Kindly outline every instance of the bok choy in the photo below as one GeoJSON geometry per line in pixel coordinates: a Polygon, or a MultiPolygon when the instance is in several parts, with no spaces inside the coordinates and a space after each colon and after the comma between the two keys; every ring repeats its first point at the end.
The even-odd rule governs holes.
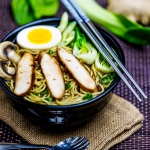
{"type": "Polygon", "coordinates": [[[91,43],[87,42],[86,38],[85,38],[84,34],[81,33],[78,27],[75,27],[76,37],[76,38],[73,50],[73,54],[80,60],[85,63],[89,65],[92,65],[94,62],[97,55],[97,51],[91,43]]]}
{"type": "Polygon", "coordinates": [[[145,27],[137,23],[131,21],[121,15],[117,14],[115,14],[105,9],[95,2],[95,0],[75,0],[76,2],[82,9],[91,20],[97,23],[105,28],[119,37],[128,42],[139,45],[145,45],[150,44],[150,29],[149,27],[145,27]]]}
{"type": "Polygon", "coordinates": [[[73,54],[82,62],[87,64],[88,65],[92,65],[94,64],[96,68],[100,71],[104,73],[109,73],[114,72],[114,70],[109,64],[105,58],[99,53],[101,52],[97,52],[97,49],[90,43],[89,39],[84,36],[86,35],[79,30],[81,30],[77,25],[76,27],[76,22],[74,21],[70,23],[68,21],[68,14],[65,12],[62,16],[60,23],[57,28],[61,31],[62,35],[62,40],[59,44],[59,47],[66,46],[70,45],[70,46],[73,50],[73,54]]]}
{"type": "Polygon", "coordinates": [[[57,13],[59,6],[59,1],[57,0],[12,0],[11,4],[12,12],[14,19],[18,25],[23,25],[32,21],[39,19],[43,17],[47,17],[55,15],[57,13]]]}
{"type": "Polygon", "coordinates": [[[98,70],[104,73],[109,73],[114,72],[114,70],[106,60],[100,53],[99,51],[95,60],[95,66],[97,69],[98,70]]]}
{"type": "Polygon", "coordinates": [[[70,23],[68,21],[68,14],[65,12],[64,12],[61,18],[59,26],[57,27],[60,31],[62,34],[62,39],[60,43],[59,42],[59,47],[61,46],[65,46],[69,45],[73,40],[74,42],[75,37],[75,33],[74,29],[76,25],[76,21],[74,21],[70,23]]]}

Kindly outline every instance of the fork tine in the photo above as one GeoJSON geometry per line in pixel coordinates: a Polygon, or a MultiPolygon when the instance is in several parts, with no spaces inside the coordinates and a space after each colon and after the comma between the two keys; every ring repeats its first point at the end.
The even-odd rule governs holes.
{"type": "Polygon", "coordinates": [[[78,138],[74,143],[75,145],[81,142],[86,138],[84,137],[78,137],[78,138]]]}
{"type": "Polygon", "coordinates": [[[71,138],[70,142],[73,144],[74,143],[80,138],[78,137],[74,137],[72,138],[71,138]]]}
{"type": "Polygon", "coordinates": [[[81,138],[79,137],[74,137],[73,139],[72,137],[71,144],[71,145],[77,143],[75,142],[79,142],[77,141],[81,138]]]}
{"type": "MultiPolygon", "coordinates": [[[[67,138],[65,141],[68,143],[73,139],[71,138],[67,138]]],[[[73,138],[74,138],[74,137],[73,136],[73,138]]]]}
{"type": "Polygon", "coordinates": [[[83,137],[84,138],[80,138],[80,140],[78,142],[74,143],[73,147],[72,148],[72,149],[77,150],[83,150],[83,148],[88,147],[86,146],[90,144],[89,143],[88,139],[87,139],[83,137]]]}
{"type": "Polygon", "coordinates": [[[83,149],[88,148],[86,147],[90,144],[89,141],[85,141],[80,147],[80,149],[83,149]]]}
{"type": "Polygon", "coordinates": [[[73,138],[69,138],[65,140],[67,144],[68,143],[72,143],[71,144],[77,141],[78,139],[78,137],[71,137],[73,138]]]}

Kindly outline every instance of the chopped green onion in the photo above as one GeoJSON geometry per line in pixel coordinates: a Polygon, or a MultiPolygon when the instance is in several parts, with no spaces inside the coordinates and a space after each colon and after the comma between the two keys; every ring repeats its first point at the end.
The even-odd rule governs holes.
{"type": "Polygon", "coordinates": [[[49,102],[50,102],[54,99],[50,97],[44,99],[47,100],[49,102]]]}
{"type": "Polygon", "coordinates": [[[103,77],[100,77],[100,83],[104,85],[108,85],[111,81],[109,77],[107,76],[103,77]]]}
{"type": "Polygon", "coordinates": [[[71,86],[71,84],[70,83],[66,83],[65,86],[65,88],[66,90],[70,88],[71,86]]]}
{"type": "Polygon", "coordinates": [[[71,47],[73,49],[75,42],[74,41],[70,43],[69,47],[71,47]]]}
{"type": "Polygon", "coordinates": [[[43,95],[41,96],[48,94],[48,90],[47,89],[45,90],[41,92],[40,91],[40,95],[43,95]]]}
{"type": "Polygon", "coordinates": [[[109,74],[109,77],[112,81],[116,76],[116,72],[113,72],[109,74]]]}
{"type": "Polygon", "coordinates": [[[100,83],[104,85],[107,85],[115,78],[116,74],[114,71],[113,73],[111,73],[103,77],[99,76],[100,79],[100,83]]]}
{"type": "Polygon", "coordinates": [[[49,50],[48,52],[49,54],[53,54],[53,50],[49,50]]]}
{"type": "Polygon", "coordinates": [[[88,100],[92,99],[93,96],[92,95],[90,92],[86,92],[88,93],[83,97],[83,100],[88,100]]]}

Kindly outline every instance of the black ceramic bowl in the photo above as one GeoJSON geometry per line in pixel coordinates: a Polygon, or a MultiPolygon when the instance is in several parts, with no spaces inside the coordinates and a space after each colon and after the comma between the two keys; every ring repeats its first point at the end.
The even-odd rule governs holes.
{"type": "MultiPolygon", "coordinates": [[[[115,79],[110,86],[105,92],[98,96],[88,101],[86,101],[82,103],[72,105],[64,106],[49,106],[41,105],[30,102],[26,100],[21,97],[16,96],[7,86],[2,78],[0,78],[0,84],[2,89],[6,92],[9,97],[8,100],[17,111],[30,120],[45,127],[53,127],[59,129],[57,128],[70,127],[77,126],[85,122],[91,118],[92,117],[106,105],[110,99],[111,98],[113,89],[116,87],[120,80],[120,79],[117,75],[115,79]]],[[[59,24],[60,20],[59,18],[55,18],[51,19],[44,19],[30,23],[18,28],[17,29],[13,31],[4,38],[3,41],[11,41],[15,43],[16,39],[16,36],[18,32],[27,27],[37,25],[49,25],[56,26],[59,24]]],[[[112,48],[115,49],[121,61],[124,63],[124,55],[121,48],[115,39],[109,34],[105,31],[98,27],[97,26],[98,31],[102,34],[105,39],[112,48]]]]}

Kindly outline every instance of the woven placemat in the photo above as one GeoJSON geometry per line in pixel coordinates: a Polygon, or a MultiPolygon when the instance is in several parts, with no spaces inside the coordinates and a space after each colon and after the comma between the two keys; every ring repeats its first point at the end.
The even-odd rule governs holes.
{"type": "Polygon", "coordinates": [[[3,91],[1,91],[0,100],[0,119],[2,120],[15,130],[22,138],[24,138],[27,142],[35,144],[43,144],[54,145],[65,138],[77,136],[84,136],[88,138],[90,142],[89,150],[102,150],[106,150],[118,143],[119,143],[127,138],[137,131],[142,125],[142,122],[144,118],[137,108],[130,103],[124,99],[115,95],[113,95],[109,103],[95,116],[88,122],[84,125],[83,125],[78,128],[72,130],[66,131],[60,133],[45,129],[35,124],[30,122],[16,111],[8,102],[8,98],[3,91]]]}

